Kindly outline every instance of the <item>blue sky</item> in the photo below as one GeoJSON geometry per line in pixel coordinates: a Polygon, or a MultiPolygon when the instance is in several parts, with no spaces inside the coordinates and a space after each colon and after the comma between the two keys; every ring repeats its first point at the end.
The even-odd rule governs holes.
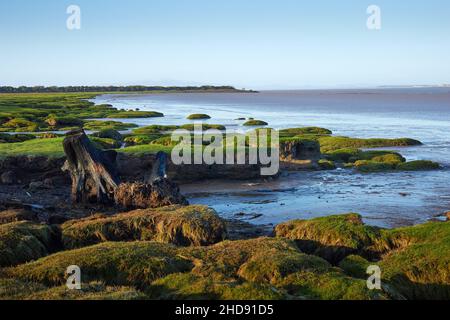
{"type": "Polygon", "coordinates": [[[15,0],[0,2],[0,85],[124,85],[128,84],[165,85],[198,85],[202,84],[223,85],[259,89],[353,87],[387,85],[450,83],[450,0],[415,1],[411,0],[356,0],[276,1],[152,0],[15,0]],[[367,6],[377,4],[382,10],[382,30],[372,32],[366,28],[367,6]],[[66,8],[72,4],[79,5],[82,13],[81,30],[69,31],[66,27],[66,8]]]}

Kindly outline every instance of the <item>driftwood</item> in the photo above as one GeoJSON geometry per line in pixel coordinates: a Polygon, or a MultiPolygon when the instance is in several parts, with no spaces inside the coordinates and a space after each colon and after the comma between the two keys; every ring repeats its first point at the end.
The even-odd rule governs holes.
{"type": "Polygon", "coordinates": [[[93,203],[112,204],[114,201],[114,191],[120,183],[116,167],[116,159],[117,153],[114,151],[103,151],[96,148],[86,135],[82,129],[69,132],[64,140],[63,145],[67,159],[63,167],[63,171],[69,171],[72,179],[72,200],[76,203],[93,203]]]}
{"type": "Polygon", "coordinates": [[[158,153],[150,175],[143,182],[121,183],[117,172],[116,161],[117,152],[113,151],[102,151],[96,148],[82,130],[76,130],[68,133],[63,143],[67,159],[63,167],[64,171],[69,171],[72,179],[72,200],[76,203],[83,203],[115,204],[127,209],[142,208],[153,208],[176,204],[188,204],[185,198],[180,194],[178,186],[167,179],[166,171],[167,163],[167,155],[163,152],[158,153]]]}

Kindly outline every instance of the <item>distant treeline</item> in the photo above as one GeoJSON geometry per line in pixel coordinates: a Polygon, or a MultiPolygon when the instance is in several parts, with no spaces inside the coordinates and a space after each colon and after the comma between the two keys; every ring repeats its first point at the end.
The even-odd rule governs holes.
{"type": "Polygon", "coordinates": [[[180,87],[172,86],[168,87],[160,86],[71,86],[61,87],[53,86],[49,87],[41,86],[35,86],[31,87],[23,86],[18,87],[2,86],[0,89],[0,93],[53,93],[76,92],[132,92],[155,91],[231,91],[240,91],[231,86],[192,86],[180,87]]]}

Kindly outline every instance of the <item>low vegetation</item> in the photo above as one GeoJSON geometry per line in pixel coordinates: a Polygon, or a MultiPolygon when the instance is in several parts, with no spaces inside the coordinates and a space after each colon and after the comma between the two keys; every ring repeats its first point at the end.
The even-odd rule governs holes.
{"type": "MultiPolygon", "coordinates": [[[[88,119],[117,118],[136,118],[159,117],[164,116],[161,113],[152,111],[118,110],[109,105],[96,105],[88,100],[98,95],[95,93],[32,93],[28,94],[0,94],[0,132],[26,132],[59,131],[65,131],[82,127],[89,130],[93,130],[94,123],[88,119]]],[[[129,125],[121,124],[122,128],[129,128],[136,125],[129,125]]],[[[113,128],[120,130],[118,123],[113,128]]],[[[105,129],[105,124],[101,126],[105,129]]],[[[107,126],[111,127],[112,123],[107,126]]]]}

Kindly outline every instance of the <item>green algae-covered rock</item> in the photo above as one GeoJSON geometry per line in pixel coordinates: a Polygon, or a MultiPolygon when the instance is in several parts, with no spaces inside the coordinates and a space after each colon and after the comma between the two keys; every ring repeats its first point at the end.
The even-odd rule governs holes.
{"type": "Polygon", "coordinates": [[[324,153],[346,148],[374,148],[385,147],[408,146],[421,145],[422,143],[420,141],[408,138],[389,139],[383,138],[372,138],[366,139],[345,137],[339,136],[324,136],[319,138],[319,140],[321,147],[321,151],[324,153]]]}
{"type": "Polygon", "coordinates": [[[295,239],[298,245],[303,251],[313,253],[323,257],[334,263],[339,262],[339,267],[352,277],[366,278],[365,272],[368,265],[376,265],[381,268],[382,276],[382,285],[393,298],[404,297],[408,299],[450,299],[450,222],[432,222],[415,226],[388,230],[363,225],[360,221],[360,216],[353,214],[337,216],[332,216],[305,221],[301,220],[287,222],[276,227],[276,236],[295,239]],[[349,254],[358,254],[359,256],[349,254]]]}
{"type": "Polygon", "coordinates": [[[192,114],[187,117],[188,120],[204,120],[211,119],[211,117],[209,115],[205,114],[192,114]]]}
{"type": "Polygon", "coordinates": [[[238,300],[276,300],[286,298],[284,294],[272,286],[264,284],[253,283],[247,282],[243,282],[233,278],[225,278],[219,279],[207,276],[200,276],[190,273],[169,274],[168,276],[155,281],[149,289],[150,297],[161,299],[203,299],[238,300]]]}
{"type": "Polygon", "coordinates": [[[332,170],[336,169],[336,166],[333,161],[322,159],[318,161],[318,165],[321,170],[332,170]]]}
{"type": "Polygon", "coordinates": [[[392,285],[403,295],[409,299],[450,299],[450,222],[432,222],[415,226],[391,230],[386,232],[390,242],[391,250],[387,252],[379,263],[382,271],[382,279],[392,285]]]}
{"type": "Polygon", "coordinates": [[[279,131],[280,137],[291,137],[301,135],[319,135],[317,136],[324,135],[331,135],[333,132],[329,130],[324,128],[316,127],[298,127],[300,128],[295,128],[283,129],[279,131]]]}
{"type": "Polygon", "coordinates": [[[373,161],[369,160],[357,160],[354,165],[357,170],[363,172],[367,173],[374,172],[380,172],[394,170],[395,168],[395,164],[390,163],[373,161]]]}
{"type": "Polygon", "coordinates": [[[10,296],[14,295],[23,299],[123,299],[145,298],[139,292],[144,292],[146,297],[154,299],[330,299],[382,299],[387,296],[382,292],[373,292],[365,287],[365,281],[347,276],[340,269],[333,267],[323,259],[300,252],[293,241],[280,238],[259,238],[250,240],[226,241],[206,247],[176,247],[172,245],[153,242],[109,242],[79,249],[60,252],[27,264],[4,269],[1,274],[0,288],[10,296]],[[83,284],[98,283],[102,284],[98,289],[87,287],[83,293],[69,293],[64,287],[66,279],[65,270],[69,265],[78,265],[81,270],[83,284]],[[27,289],[23,288],[25,282],[31,284],[27,289]]]}
{"type": "Polygon", "coordinates": [[[264,126],[268,125],[268,123],[264,121],[260,120],[250,120],[246,121],[243,125],[244,126],[264,126]]]}
{"type": "Polygon", "coordinates": [[[109,128],[105,128],[107,129],[103,129],[97,132],[92,134],[92,136],[102,138],[112,139],[117,141],[121,141],[123,140],[123,136],[117,130],[109,128]]]}
{"type": "Polygon", "coordinates": [[[0,279],[0,300],[138,300],[148,298],[145,294],[132,287],[112,286],[107,286],[100,282],[86,283],[88,284],[82,283],[81,290],[71,290],[65,285],[50,288],[38,283],[29,282],[12,279],[0,279]]]}
{"type": "Polygon", "coordinates": [[[109,285],[144,287],[154,280],[172,273],[189,271],[192,267],[191,261],[178,256],[178,249],[172,245],[153,242],[108,242],[80,249],[60,252],[33,262],[4,270],[4,276],[11,278],[41,283],[50,286],[59,286],[65,284],[67,266],[76,265],[81,268],[82,282],[101,281],[109,285]]]}
{"type": "Polygon", "coordinates": [[[396,168],[397,170],[408,171],[415,171],[432,170],[436,170],[440,168],[439,164],[432,161],[424,160],[418,160],[416,161],[412,161],[398,164],[396,168]]]}
{"type": "Polygon", "coordinates": [[[368,277],[367,270],[367,269],[371,264],[369,261],[362,257],[357,255],[349,255],[342,260],[340,261],[339,266],[346,274],[353,277],[360,278],[364,279],[368,277]]]}
{"type": "Polygon", "coordinates": [[[26,221],[19,221],[0,225],[0,267],[17,265],[18,264],[37,259],[48,254],[57,246],[58,238],[57,234],[53,228],[49,226],[26,221]]]}
{"type": "Polygon", "coordinates": [[[277,225],[275,229],[276,236],[295,240],[297,244],[302,251],[320,256],[333,263],[337,263],[346,256],[355,253],[368,251],[369,255],[372,247],[380,238],[380,229],[375,227],[367,226],[363,224],[361,215],[354,213],[342,215],[335,215],[307,220],[296,220],[290,221],[277,225]]]}
{"type": "Polygon", "coordinates": [[[148,240],[185,246],[190,245],[209,245],[223,240],[226,235],[226,228],[224,223],[218,216],[214,210],[204,206],[171,206],[155,209],[145,209],[133,211],[108,217],[100,216],[85,219],[68,221],[61,226],[63,243],[66,248],[76,248],[106,241],[123,241],[148,240]]]}

